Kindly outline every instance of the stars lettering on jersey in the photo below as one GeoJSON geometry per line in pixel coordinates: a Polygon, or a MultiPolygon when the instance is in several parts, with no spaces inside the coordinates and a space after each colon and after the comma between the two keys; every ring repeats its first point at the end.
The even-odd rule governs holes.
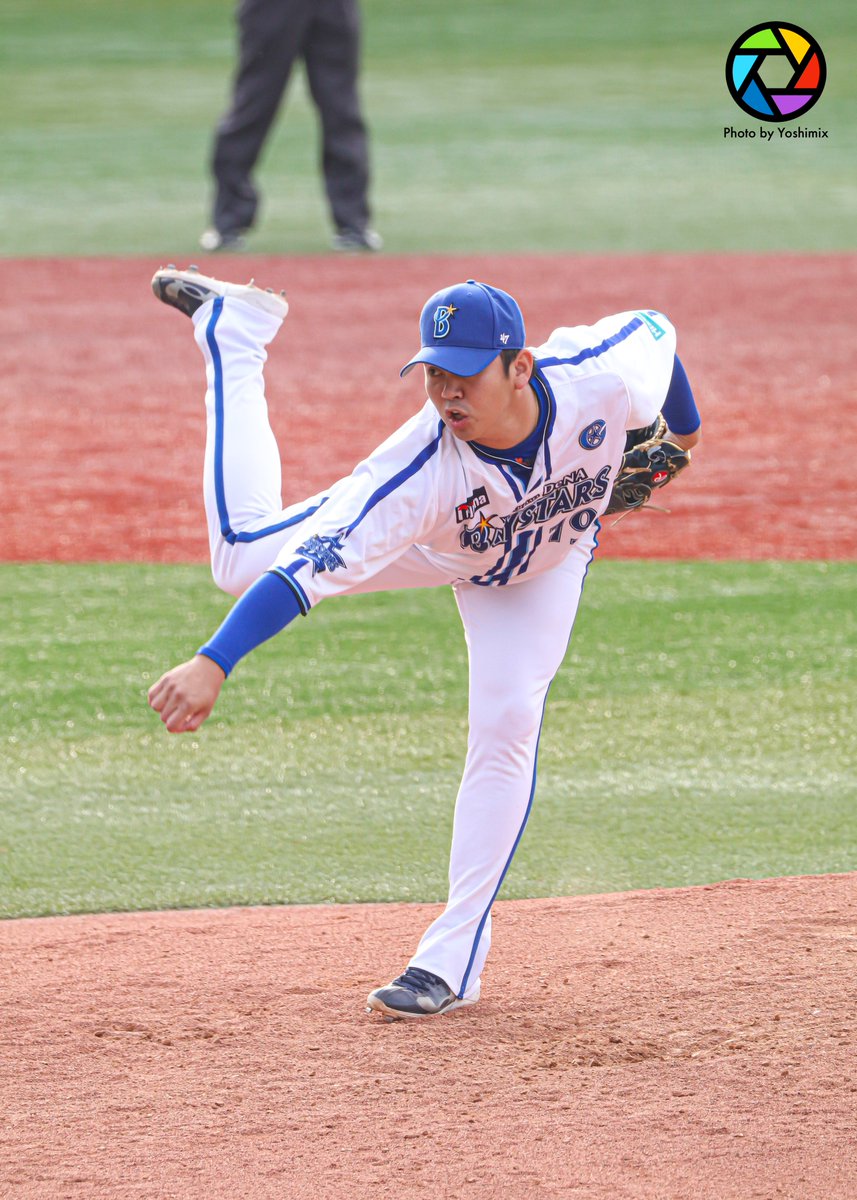
{"type": "Polygon", "coordinates": [[[529,528],[555,522],[556,518],[562,516],[567,520],[569,531],[583,533],[597,517],[597,509],[592,506],[605,497],[609,488],[610,466],[603,466],[592,478],[580,467],[557,481],[548,481],[538,495],[528,498],[507,516],[488,515],[481,513],[476,524],[462,528],[460,539],[461,547],[481,553],[500,545],[510,548],[516,535],[529,528]]]}

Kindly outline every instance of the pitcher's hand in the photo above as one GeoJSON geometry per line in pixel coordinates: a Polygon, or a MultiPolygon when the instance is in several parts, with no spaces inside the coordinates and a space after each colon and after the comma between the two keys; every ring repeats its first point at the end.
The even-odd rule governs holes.
{"type": "Polygon", "coordinates": [[[226,677],[224,671],[212,660],[203,655],[197,655],[190,660],[168,671],[148,690],[148,703],[159,714],[168,731],[172,733],[192,732],[198,729],[211,713],[226,677]]]}

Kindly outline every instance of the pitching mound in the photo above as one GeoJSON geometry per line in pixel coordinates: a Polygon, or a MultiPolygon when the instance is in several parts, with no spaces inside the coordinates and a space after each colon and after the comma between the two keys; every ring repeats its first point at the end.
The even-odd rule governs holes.
{"type": "Polygon", "coordinates": [[[857,874],[498,904],[494,948],[478,1006],[419,1023],[388,1023],[362,1013],[366,992],[395,973],[436,909],[426,906],[303,907],[21,920],[4,925],[1,948],[4,1062],[0,1093],[5,1129],[0,1152],[0,1194],[34,1198],[163,1196],[175,1200],[374,1199],[393,1196],[520,1200],[642,1198],[852,1200],[857,1172],[857,1037],[853,1019],[857,937],[857,874]]]}

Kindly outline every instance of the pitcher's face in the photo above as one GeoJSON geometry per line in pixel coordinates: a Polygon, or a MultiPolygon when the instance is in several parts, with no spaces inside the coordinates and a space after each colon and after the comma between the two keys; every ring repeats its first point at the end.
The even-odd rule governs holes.
{"type": "Polygon", "coordinates": [[[461,441],[474,441],[498,449],[512,446],[525,439],[534,428],[538,419],[538,403],[529,383],[533,362],[530,351],[521,351],[507,375],[499,355],[478,374],[471,376],[458,376],[429,364],[424,365],[426,392],[447,428],[461,441]]]}

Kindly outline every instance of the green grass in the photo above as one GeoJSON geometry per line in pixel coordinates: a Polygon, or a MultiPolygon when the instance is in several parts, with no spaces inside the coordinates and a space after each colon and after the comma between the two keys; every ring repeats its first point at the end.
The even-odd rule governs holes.
{"type": "MultiPolygon", "coordinates": [[[[775,16],[809,26],[827,55],[829,75],[824,97],[799,125],[829,129],[826,141],[726,141],[724,126],[757,127],[730,99],[724,81],[725,56],[737,35],[761,17],[740,0],[690,6],[677,0],[618,0],[598,7],[550,0],[524,9],[516,0],[437,0],[431,5],[365,0],[364,104],[372,135],[376,219],[391,252],[774,250],[829,251],[857,246],[857,71],[857,9],[847,0],[817,0],[809,14],[797,0],[782,0],[775,16]]],[[[214,123],[226,105],[234,59],[233,0],[154,0],[142,6],[119,0],[6,0],[0,58],[5,92],[0,118],[4,186],[0,192],[0,255],[137,254],[188,255],[206,219],[210,189],[207,162],[214,123]]],[[[317,162],[316,120],[300,70],[258,171],[265,205],[250,248],[262,254],[326,251],[329,232],[317,162]]]]}
{"type": "MultiPolygon", "coordinates": [[[[435,900],[443,898],[452,807],[464,752],[466,663],[457,614],[448,590],[352,598],[329,602],[239,665],[209,723],[196,735],[171,739],[145,704],[145,690],[163,669],[190,654],[228,608],[202,567],[10,565],[0,568],[2,606],[0,699],[6,718],[0,761],[0,912],[4,916],[207,905],[340,901],[435,900]]],[[[604,561],[593,567],[567,661],[553,686],[542,738],[536,805],[502,895],[551,895],[857,869],[854,737],[857,568],[852,564],[684,564],[604,561]]]]}

